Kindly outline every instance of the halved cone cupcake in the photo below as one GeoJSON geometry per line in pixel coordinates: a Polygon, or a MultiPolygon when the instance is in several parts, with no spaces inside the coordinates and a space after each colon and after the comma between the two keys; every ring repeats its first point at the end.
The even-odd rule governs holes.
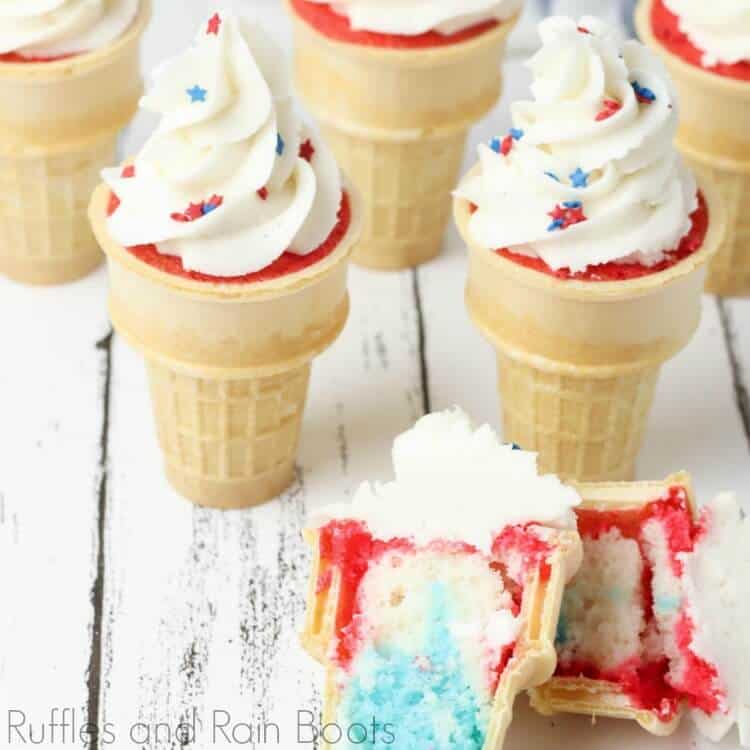
{"type": "Polygon", "coordinates": [[[104,172],[106,184],[97,188],[90,206],[91,223],[108,261],[110,280],[110,313],[115,329],[146,359],[158,434],[170,483],[184,496],[199,505],[228,509],[247,507],[272,499],[291,484],[312,362],[340,335],[348,317],[347,266],[361,228],[361,204],[356,192],[343,178],[324,144],[296,118],[280,53],[260,29],[246,20],[216,13],[200,31],[195,46],[163,67],[145,103],[164,115],[158,129],[132,164],[104,172]]]}
{"type": "Polygon", "coordinates": [[[661,366],[688,345],[700,321],[702,293],[709,263],[724,239],[726,219],[722,201],[713,184],[700,178],[698,186],[670,145],[677,118],[669,84],[660,73],[661,67],[643,46],[631,41],[621,48],[608,28],[595,19],[571,20],[552,18],[542,24],[544,47],[530,63],[535,73],[535,100],[514,104],[514,127],[509,135],[480,146],[480,162],[461,183],[454,202],[455,221],[470,254],[466,302],[471,318],[497,352],[505,439],[539,453],[541,470],[579,481],[629,480],[633,478],[661,366]],[[586,75],[599,64],[609,74],[589,81],[586,75]]]}
{"type": "Polygon", "coordinates": [[[750,745],[750,692],[745,671],[750,659],[750,639],[746,632],[750,529],[734,496],[720,496],[699,515],[689,476],[683,472],[659,482],[577,485],[584,501],[577,511],[584,548],[584,563],[565,593],[557,636],[558,665],[554,679],[532,691],[532,705],[543,714],[574,713],[636,721],[654,735],[670,735],[688,710],[702,733],[717,742],[737,723],[742,746],[750,745]]]}
{"type": "Polygon", "coordinates": [[[677,145],[693,169],[716,183],[727,205],[728,227],[726,238],[711,265],[706,290],[723,296],[750,296],[750,219],[747,208],[750,201],[750,81],[725,76],[687,61],[666,47],[654,32],[653,15],[658,8],[662,14],[666,12],[661,0],[640,0],[636,14],[637,27],[640,38],[663,59],[680,93],[681,109],[677,145]]]}
{"type": "Polygon", "coordinates": [[[115,160],[117,137],[135,113],[143,88],[140,70],[139,43],[151,15],[151,0],[141,0],[138,16],[122,37],[98,50],[50,62],[0,62],[0,273],[23,283],[49,285],[65,283],[83,277],[104,261],[87,219],[87,206],[102,169],[115,160]]]}
{"type": "Polygon", "coordinates": [[[367,740],[407,747],[460,747],[464,750],[501,750],[518,693],[545,681],[555,668],[554,641],[563,589],[580,564],[580,539],[564,520],[577,495],[552,477],[538,478],[533,457],[499,445],[487,427],[473,433],[464,415],[449,412],[426,417],[410,432],[397,439],[393,454],[398,478],[390,485],[361,489],[352,504],[321,511],[321,523],[306,533],[314,558],[302,644],[327,669],[321,746],[354,746],[367,740]],[[427,486],[452,485],[464,470],[468,493],[462,508],[445,508],[449,493],[417,490],[417,477],[427,486]],[[510,513],[485,501],[503,494],[498,479],[506,475],[510,513]],[[427,465],[440,467],[431,479],[427,465]],[[543,520],[527,522],[537,511],[543,520]],[[535,500],[544,496],[546,510],[535,500]],[[467,472],[473,460],[477,473],[467,472]],[[477,481],[485,486],[475,491],[477,481]],[[432,515],[425,519],[427,505],[432,515]]]}
{"type": "Polygon", "coordinates": [[[395,270],[416,266],[439,255],[450,214],[450,194],[459,176],[469,129],[495,106],[501,94],[501,61],[507,37],[517,21],[517,15],[460,42],[425,48],[395,48],[337,40],[321,32],[301,13],[308,0],[287,0],[287,7],[295,28],[295,76],[297,91],[321,125],[322,131],[343,167],[363,194],[366,209],[364,235],[353,257],[357,264],[375,269],[395,270]]]}

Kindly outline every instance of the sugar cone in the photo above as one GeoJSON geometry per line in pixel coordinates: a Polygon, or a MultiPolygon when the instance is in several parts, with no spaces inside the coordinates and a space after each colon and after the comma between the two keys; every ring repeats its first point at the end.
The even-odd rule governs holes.
{"type": "Polygon", "coordinates": [[[336,340],[348,318],[349,300],[346,285],[348,259],[359,232],[361,209],[356,195],[347,188],[352,207],[352,222],[346,235],[331,255],[305,270],[271,281],[249,284],[212,284],[186,280],[160,271],[144,263],[115,242],[108,233],[106,220],[109,189],[100,185],[91,202],[90,217],[97,238],[108,259],[110,278],[110,313],[115,329],[136,349],[143,354],[147,362],[158,435],[164,455],[168,479],[181,494],[197,504],[225,509],[247,507],[272,499],[291,483],[312,360],[336,340]]]}
{"type": "Polygon", "coordinates": [[[677,141],[678,146],[696,171],[715,182],[727,203],[728,229],[726,238],[712,265],[708,278],[708,290],[723,296],[750,296],[750,220],[746,212],[750,197],[750,82],[717,75],[689,63],[667,50],[653,34],[651,22],[652,0],[641,0],[635,15],[640,38],[663,59],[678,89],[680,97],[680,128],[677,141]]]}
{"type": "Polygon", "coordinates": [[[466,200],[455,200],[455,216],[460,231],[469,248],[468,308],[472,319],[497,350],[500,369],[500,386],[504,410],[504,438],[539,453],[541,470],[579,481],[631,480],[661,365],[686,346],[698,326],[701,313],[701,296],[708,264],[724,237],[726,222],[722,203],[713,185],[701,184],[710,212],[710,227],[702,249],[665,271],[630,281],[614,282],[564,281],[524,267],[474,243],[469,233],[470,208],[466,200]]]}
{"type": "Polygon", "coordinates": [[[494,107],[501,93],[500,63],[508,34],[515,24],[515,18],[469,41],[438,48],[398,50],[336,42],[321,34],[297,15],[290,3],[286,3],[295,25],[295,78],[298,92],[318,120],[340,163],[358,186],[365,199],[365,223],[363,237],[354,254],[353,261],[369,268],[392,270],[413,267],[439,254],[450,214],[450,195],[459,177],[468,130],[494,107]]]}
{"type": "Polygon", "coordinates": [[[92,192],[98,183],[100,170],[115,161],[117,137],[135,112],[142,90],[139,59],[139,42],[150,17],[150,0],[142,0],[139,16],[124,36],[104,49],[65,60],[48,63],[0,63],[0,272],[20,282],[35,284],[60,284],[85,276],[104,260],[87,220],[87,207],[92,192]]]}
{"type": "MultiPolygon", "coordinates": [[[[673,734],[681,722],[682,711],[668,721],[661,720],[656,712],[637,708],[618,684],[598,680],[567,677],[553,677],[550,681],[531,691],[531,704],[542,715],[553,715],[559,713],[570,713],[635,721],[653,735],[666,736],[673,734]]],[[[661,482],[579,484],[578,489],[583,499],[582,509],[606,511],[636,510],[657,498],[674,485],[683,486],[688,492],[689,498],[695,509],[691,478],[684,472],[669,477],[661,482]]]]}
{"type": "MultiPolygon", "coordinates": [[[[546,682],[554,672],[556,665],[555,638],[565,585],[573,576],[580,565],[582,553],[580,538],[576,532],[557,532],[549,540],[555,550],[549,560],[550,577],[542,577],[540,570],[534,574],[524,594],[521,616],[522,628],[513,655],[498,684],[483,750],[501,750],[508,729],[512,721],[515,699],[520,693],[546,682]]],[[[324,591],[319,591],[318,580],[326,571],[320,558],[317,532],[307,531],[305,536],[313,551],[313,567],[311,573],[305,625],[301,641],[311,656],[327,667],[323,714],[323,724],[337,724],[342,695],[336,683],[336,669],[327,656],[333,641],[340,586],[340,571],[332,570],[331,583],[324,591]]],[[[335,744],[322,743],[323,750],[333,750],[335,744]]]]}

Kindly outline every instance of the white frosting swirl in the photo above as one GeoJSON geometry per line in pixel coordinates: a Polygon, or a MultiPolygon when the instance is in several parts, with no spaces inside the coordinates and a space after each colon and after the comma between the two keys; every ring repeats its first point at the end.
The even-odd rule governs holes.
{"type": "Polygon", "coordinates": [[[495,536],[508,526],[532,523],[564,529],[575,528],[576,523],[573,509],[580,504],[580,498],[574,489],[565,485],[554,475],[539,476],[536,454],[515,449],[510,445],[503,445],[489,425],[476,428],[462,410],[455,408],[421,418],[413,428],[396,438],[393,449],[395,480],[384,484],[365,483],[357,491],[352,502],[328,506],[319,510],[311,519],[311,526],[320,527],[335,519],[357,519],[365,522],[376,539],[411,538],[421,546],[436,540],[464,541],[489,554],[495,536]]]}
{"type": "Polygon", "coordinates": [[[52,58],[88,52],[104,47],[119,38],[135,20],[139,9],[139,0],[1,0],[0,5],[0,54],[15,52],[25,57],[42,58],[52,58]]]}
{"type": "Polygon", "coordinates": [[[594,18],[583,18],[579,25],[567,18],[553,16],[539,25],[544,48],[528,63],[534,75],[533,92],[535,100],[518,102],[511,108],[517,140],[509,139],[510,150],[505,156],[482,144],[479,150],[481,172],[466,179],[456,193],[477,206],[468,226],[473,239],[482,246],[540,257],[553,269],[569,268],[573,273],[611,261],[639,262],[650,266],[663,259],[664,253],[675,248],[691,228],[690,214],[697,208],[696,184],[672,145],[678,122],[677,96],[660,61],[642,45],[631,40],[620,47],[614,30],[594,18]]]}
{"type": "Polygon", "coordinates": [[[711,67],[719,63],[732,64],[750,60],[750,4],[745,0],[664,0],[667,8],[679,18],[679,29],[685,33],[695,46],[704,51],[703,62],[704,66],[711,67]]]}
{"type": "Polygon", "coordinates": [[[348,18],[353,29],[389,34],[416,36],[433,30],[445,35],[450,35],[484,22],[493,20],[504,21],[516,14],[523,4],[523,0],[336,0],[332,3],[328,0],[308,0],[315,3],[330,4],[336,12],[348,18]]]}
{"type": "Polygon", "coordinates": [[[102,175],[122,203],[109,219],[110,234],[125,247],[155,243],[161,253],[181,257],[184,268],[215,276],[239,276],[264,269],[288,250],[304,256],[324,243],[337,223],[342,194],[340,171],[326,146],[301,123],[294,110],[289,74],[282,54],[257,26],[227,13],[219,13],[201,29],[194,47],[157,70],[155,84],[141,105],[162,115],[160,125],[134,162],[135,174],[130,178],[120,169],[107,169],[102,175]]]}

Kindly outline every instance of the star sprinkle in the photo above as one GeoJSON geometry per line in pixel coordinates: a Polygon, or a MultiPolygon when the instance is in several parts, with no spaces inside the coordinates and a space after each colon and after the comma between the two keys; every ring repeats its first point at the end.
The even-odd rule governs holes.
{"type": "Polygon", "coordinates": [[[285,142],[280,133],[277,133],[277,139],[276,152],[279,156],[283,155],[285,148],[285,142]]]}
{"type": "Polygon", "coordinates": [[[221,17],[218,12],[208,21],[207,31],[207,35],[218,35],[222,22],[221,17]]]}
{"type": "Polygon", "coordinates": [[[584,215],[582,202],[578,201],[567,201],[557,205],[553,211],[547,214],[554,220],[547,228],[548,232],[560,230],[564,230],[576,224],[586,221],[587,217],[584,215]]]}
{"type": "Polygon", "coordinates": [[[513,451],[520,451],[522,450],[521,446],[515,443],[512,443],[511,446],[513,451]]]}
{"type": "Polygon", "coordinates": [[[131,178],[135,177],[135,165],[129,165],[124,167],[121,173],[121,178],[131,178]]]}
{"type": "Polygon", "coordinates": [[[195,86],[185,92],[190,96],[191,103],[206,102],[207,90],[203,88],[196,84],[195,86]]]}
{"type": "Polygon", "coordinates": [[[572,187],[577,188],[584,188],[588,187],[588,181],[591,173],[584,172],[579,166],[569,177],[571,182],[572,187]]]}
{"type": "Polygon", "coordinates": [[[641,86],[637,80],[631,84],[635,92],[637,100],[641,103],[650,104],[656,101],[656,95],[652,90],[644,86],[641,86]]]}
{"type": "Polygon", "coordinates": [[[263,187],[257,191],[258,196],[263,200],[267,200],[268,196],[268,191],[266,187],[263,187]]]}
{"type": "Polygon", "coordinates": [[[299,157],[305,160],[310,163],[316,151],[310,139],[306,139],[300,146],[299,153],[299,157]]]}
{"type": "Polygon", "coordinates": [[[614,99],[605,99],[603,103],[603,107],[596,117],[596,121],[605,121],[613,116],[622,109],[622,103],[614,99]]]}
{"type": "Polygon", "coordinates": [[[578,26],[577,29],[578,32],[584,34],[590,35],[591,31],[587,28],[582,26],[578,26]]]}
{"type": "Polygon", "coordinates": [[[549,171],[548,171],[544,173],[544,174],[551,179],[557,182],[561,182],[560,178],[554,173],[549,171]]]}
{"type": "Polygon", "coordinates": [[[174,221],[184,223],[192,222],[214,211],[223,204],[223,197],[218,195],[214,195],[207,201],[203,201],[199,203],[190,203],[187,209],[181,213],[177,212],[170,215],[174,221]]]}
{"type": "Polygon", "coordinates": [[[520,129],[511,128],[508,135],[501,139],[497,137],[493,138],[490,142],[490,148],[495,152],[504,156],[507,156],[511,151],[515,142],[521,139],[524,135],[524,131],[520,129]]]}
{"type": "Polygon", "coordinates": [[[223,197],[215,194],[210,198],[208,202],[204,202],[202,205],[202,214],[205,215],[212,212],[218,208],[223,204],[223,197]]]}

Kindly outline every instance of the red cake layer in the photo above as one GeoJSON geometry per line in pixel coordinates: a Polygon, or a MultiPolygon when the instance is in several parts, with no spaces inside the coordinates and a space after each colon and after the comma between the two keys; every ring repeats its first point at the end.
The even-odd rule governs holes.
{"type": "MultiPolygon", "coordinates": [[[[152,244],[129,247],[128,251],[145,263],[164,272],[193,281],[227,284],[244,284],[268,281],[301,271],[321,261],[334,252],[349,230],[352,220],[350,198],[344,191],[338,215],[338,222],[324,243],[314,251],[306,255],[298,255],[289,251],[285,252],[273,263],[262,270],[248,274],[230,277],[214,276],[194,271],[185,270],[181,258],[160,253],[156,245],[152,244]]],[[[111,216],[118,208],[120,203],[116,195],[111,194],[107,215],[111,216]]]]}
{"type": "Polygon", "coordinates": [[[703,65],[702,60],[704,52],[695,46],[686,34],[680,30],[678,17],[669,10],[662,0],[654,0],[651,16],[652,29],[655,36],[664,47],[677,56],[691,64],[716,74],[745,81],[750,81],[750,61],[743,61],[733,64],[720,63],[709,67],[703,65]]]}
{"type": "Polygon", "coordinates": [[[75,57],[82,53],[73,53],[62,55],[49,57],[29,56],[24,56],[16,52],[6,53],[0,54],[0,63],[4,62],[9,63],[49,63],[74,57],[75,57]]]}
{"type": "Polygon", "coordinates": [[[469,40],[499,25],[499,21],[488,21],[450,35],[446,35],[433,31],[413,36],[364,31],[352,29],[349,19],[333,10],[329,4],[320,4],[302,0],[290,0],[297,15],[327,37],[337,41],[368,46],[409,49],[415,49],[446,46],[469,40]]]}
{"type": "Polygon", "coordinates": [[[541,258],[518,254],[506,249],[496,250],[497,254],[527,268],[564,280],[573,280],[597,282],[625,281],[645,277],[669,269],[702,248],[708,230],[709,220],[708,206],[702,193],[698,193],[698,207],[691,216],[692,222],[691,230],[682,240],[677,248],[667,253],[667,257],[658,264],[648,266],[638,263],[611,262],[589,267],[584,271],[572,273],[569,268],[554,270],[541,258]]]}
{"type": "MultiPolygon", "coordinates": [[[[418,551],[413,542],[405,539],[393,539],[386,542],[374,538],[362,522],[351,520],[330,522],[319,531],[319,552],[323,571],[317,582],[317,593],[326,592],[332,583],[332,571],[337,568],[341,575],[336,623],[336,645],[335,658],[340,667],[348,668],[362,640],[358,625],[358,593],[362,580],[370,566],[388,552],[395,551],[405,554],[413,554],[418,551]]],[[[549,545],[533,536],[532,532],[520,527],[511,527],[497,537],[493,546],[493,558],[514,550],[527,551],[529,561],[534,560],[539,564],[547,565],[544,555],[550,551],[549,545]]],[[[464,543],[448,541],[438,541],[430,544],[425,550],[448,555],[481,555],[475,547],[464,543]]],[[[510,590],[517,605],[514,615],[519,614],[523,593],[523,582],[508,581],[499,558],[488,561],[489,567],[503,576],[506,588],[510,590]]],[[[504,648],[498,664],[492,671],[493,679],[498,681],[513,654],[513,645],[504,648]]]]}
{"type": "MultiPolygon", "coordinates": [[[[677,645],[686,666],[679,683],[670,672],[670,665],[666,656],[654,662],[643,662],[637,658],[629,661],[614,670],[602,670],[596,665],[580,661],[558,665],[556,675],[562,677],[584,677],[618,684],[636,708],[655,712],[663,722],[671,721],[676,715],[683,701],[710,714],[720,709],[720,701],[715,688],[717,674],[715,668],[696,656],[691,649],[695,626],[688,612],[682,610],[675,631],[677,645]]],[[[646,622],[644,634],[654,626],[653,572],[645,547],[644,528],[649,522],[657,520],[664,530],[669,548],[672,571],[678,578],[683,572],[682,554],[692,552],[705,530],[705,524],[695,522],[684,488],[675,486],[670,488],[667,497],[651,502],[637,510],[607,511],[581,509],[577,510],[579,531],[584,539],[596,540],[611,530],[617,529],[623,537],[638,542],[643,562],[642,605],[646,622]]]]}

